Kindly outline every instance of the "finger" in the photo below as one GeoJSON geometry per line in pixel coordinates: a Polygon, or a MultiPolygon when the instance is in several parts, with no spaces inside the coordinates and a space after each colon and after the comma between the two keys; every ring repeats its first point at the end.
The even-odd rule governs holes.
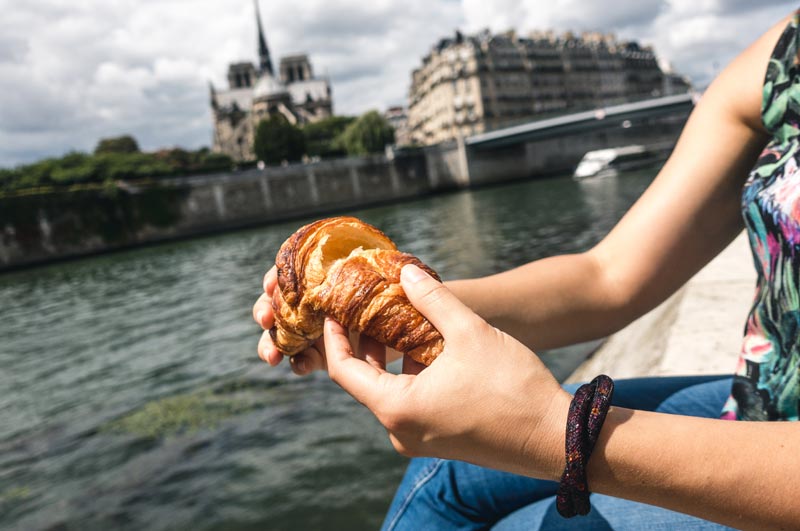
{"type": "Polygon", "coordinates": [[[413,264],[406,264],[401,271],[401,284],[411,304],[424,315],[445,338],[450,334],[458,331],[457,327],[463,327],[464,323],[475,319],[475,314],[449,291],[443,284],[434,279],[421,269],[413,264]]]}
{"type": "Polygon", "coordinates": [[[277,284],[277,269],[274,264],[265,275],[262,282],[262,285],[265,293],[270,294],[274,291],[275,287],[277,284]]]}
{"type": "Polygon", "coordinates": [[[257,349],[259,357],[271,365],[274,366],[280,363],[283,357],[275,346],[270,336],[269,331],[265,330],[260,338],[257,349]]]}
{"type": "Polygon", "coordinates": [[[279,351],[276,350],[268,353],[267,360],[268,364],[272,366],[276,366],[281,363],[284,357],[279,351]]]}
{"type": "Polygon", "coordinates": [[[386,364],[386,347],[375,339],[362,334],[359,339],[359,343],[358,348],[360,352],[360,358],[379,370],[385,370],[386,364]]]}
{"type": "Polygon", "coordinates": [[[305,354],[301,353],[289,357],[290,366],[293,372],[298,375],[301,376],[309,374],[311,372],[307,358],[305,354]]]}
{"type": "Polygon", "coordinates": [[[268,294],[264,293],[258,299],[254,305],[252,311],[254,320],[264,329],[270,329],[274,324],[274,313],[271,306],[272,299],[268,294]]]}
{"type": "Polygon", "coordinates": [[[365,360],[364,354],[360,345],[361,338],[361,334],[357,332],[352,330],[348,330],[348,336],[354,357],[361,360],[365,360]]]}
{"type": "Polygon", "coordinates": [[[403,355],[403,360],[402,373],[405,374],[416,375],[426,368],[426,366],[407,355],[403,355]]]}
{"type": "Polygon", "coordinates": [[[324,338],[328,371],[331,379],[339,385],[357,400],[368,407],[375,402],[379,396],[380,378],[385,372],[355,357],[345,329],[338,323],[332,319],[326,318],[324,329],[324,338]]]}
{"type": "Polygon", "coordinates": [[[300,375],[306,375],[318,370],[326,370],[327,368],[324,355],[316,346],[311,346],[301,353],[291,357],[291,366],[294,373],[300,375]]]}

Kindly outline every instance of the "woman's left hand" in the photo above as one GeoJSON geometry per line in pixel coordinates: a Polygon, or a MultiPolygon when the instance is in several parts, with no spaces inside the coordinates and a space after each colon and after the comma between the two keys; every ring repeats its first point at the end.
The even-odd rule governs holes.
{"type": "Polygon", "coordinates": [[[328,370],[331,378],[355,398],[370,409],[385,427],[396,450],[407,456],[430,456],[462,460],[507,471],[551,479],[559,479],[564,465],[564,437],[567,413],[571,397],[561,387],[536,355],[513,338],[492,327],[463,304],[444,286],[414,266],[405,266],[401,275],[402,285],[411,303],[439,330],[445,341],[445,349],[432,364],[423,370],[406,360],[403,374],[397,375],[387,372],[384,365],[366,357],[363,352],[355,354],[344,328],[330,318],[326,320],[324,333],[328,370]]]}

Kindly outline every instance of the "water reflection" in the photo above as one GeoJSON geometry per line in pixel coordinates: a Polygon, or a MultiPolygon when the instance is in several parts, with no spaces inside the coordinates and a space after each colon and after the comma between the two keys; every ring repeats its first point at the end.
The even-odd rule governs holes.
{"type": "MultiPolygon", "coordinates": [[[[18,529],[76,528],[81,529],[250,529],[377,528],[403,469],[404,460],[396,455],[373,417],[321,375],[297,379],[283,366],[271,369],[256,359],[255,348],[260,331],[250,318],[250,307],[260,291],[260,277],[271,264],[279,246],[305,219],[257,229],[130,251],[0,276],[0,464],[0,527],[18,529]]],[[[403,250],[417,254],[447,278],[473,277],[504,270],[543,256],[586,249],[601,238],[651,179],[652,174],[636,174],[593,183],[556,179],[437,196],[418,201],[350,212],[384,229],[403,250]]],[[[582,352],[540,354],[563,377],[582,352]]]]}

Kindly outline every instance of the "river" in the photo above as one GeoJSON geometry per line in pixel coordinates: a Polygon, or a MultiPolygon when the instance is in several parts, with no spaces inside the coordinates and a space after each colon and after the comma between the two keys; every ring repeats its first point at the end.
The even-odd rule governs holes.
{"type": "MultiPolygon", "coordinates": [[[[261,289],[261,278],[283,240],[307,219],[254,229],[121,252],[0,275],[0,529],[230,529],[377,529],[407,461],[394,453],[383,429],[373,417],[321,374],[302,378],[292,375],[285,365],[272,369],[258,359],[255,351],[260,329],[251,321],[250,310],[261,289]]],[[[604,236],[650,182],[654,172],[645,171],[578,183],[569,178],[554,178],[436,196],[410,202],[349,212],[383,229],[402,249],[417,255],[448,279],[489,274],[552,254],[585,250],[604,236]]],[[[587,351],[586,346],[541,354],[562,380],[587,351]]]]}

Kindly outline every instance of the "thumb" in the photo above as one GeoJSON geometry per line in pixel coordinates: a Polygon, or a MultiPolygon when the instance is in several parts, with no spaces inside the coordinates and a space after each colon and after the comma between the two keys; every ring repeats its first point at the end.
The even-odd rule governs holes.
{"type": "Polygon", "coordinates": [[[328,371],[331,379],[360,402],[368,407],[374,404],[380,395],[379,391],[383,377],[385,381],[386,371],[355,357],[346,330],[338,323],[330,318],[326,318],[324,326],[324,340],[328,371]]]}
{"type": "Polygon", "coordinates": [[[414,307],[433,324],[436,329],[445,337],[456,332],[464,322],[475,318],[475,314],[454,295],[440,282],[431,277],[422,269],[412,264],[407,264],[401,271],[401,284],[409,300],[414,307]]]}

